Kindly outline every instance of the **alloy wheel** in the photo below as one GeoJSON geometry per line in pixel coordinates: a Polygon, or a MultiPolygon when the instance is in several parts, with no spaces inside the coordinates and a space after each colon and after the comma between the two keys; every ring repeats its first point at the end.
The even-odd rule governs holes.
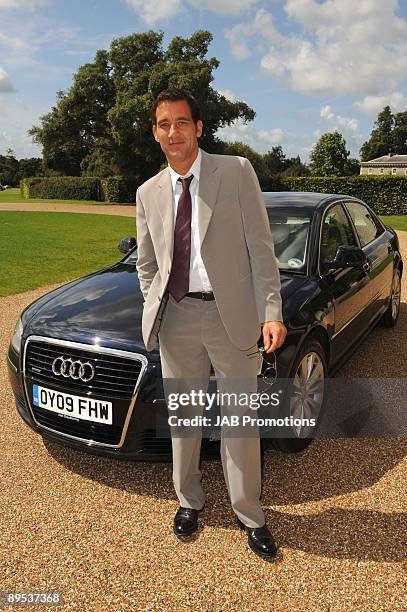
{"type": "Polygon", "coordinates": [[[393,280],[392,294],[391,299],[392,316],[393,320],[396,320],[400,306],[401,286],[400,274],[398,270],[396,270],[393,280]]]}
{"type": "MultiPolygon", "coordinates": [[[[299,419],[303,422],[304,419],[314,419],[317,424],[323,403],[325,372],[323,362],[319,354],[314,351],[310,351],[303,356],[297,368],[293,381],[293,393],[290,399],[290,412],[293,419],[299,419]]],[[[294,424],[294,430],[298,438],[307,437],[315,427],[303,423],[299,425],[294,424]]]]}

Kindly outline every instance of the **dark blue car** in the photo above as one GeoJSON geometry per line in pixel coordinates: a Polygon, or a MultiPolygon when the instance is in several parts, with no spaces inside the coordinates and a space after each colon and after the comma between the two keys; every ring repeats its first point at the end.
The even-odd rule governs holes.
{"type": "MultiPolygon", "coordinates": [[[[118,246],[125,256],[114,265],[73,281],[39,298],[23,311],[15,329],[8,351],[8,370],[18,412],[26,424],[46,438],[93,453],[129,459],[168,460],[171,456],[170,438],[156,435],[157,419],[166,413],[162,384],[159,351],[147,352],[142,341],[141,322],[143,302],[136,271],[137,249],[135,238],[125,237],[118,246]]],[[[403,264],[395,231],[384,225],[366,204],[351,196],[311,193],[264,193],[281,275],[284,320],[288,330],[286,342],[276,353],[277,376],[291,378],[302,392],[292,401],[290,409],[293,415],[306,414],[318,421],[323,401],[323,395],[308,393],[310,380],[323,380],[338,369],[378,322],[390,327],[395,325],[399,312],[401,279],[403,264]]],[[[306,447],[312,437],[296,430],[292,436],[270,440],[274,447],[287,452],[296,452],[306,447]]],[[[203,440],[203,454],[213,452],[218,435],[203,440]]],[[[274,370],[272,362],[264,362],[262,370],[266,377],[274,370]]]]}

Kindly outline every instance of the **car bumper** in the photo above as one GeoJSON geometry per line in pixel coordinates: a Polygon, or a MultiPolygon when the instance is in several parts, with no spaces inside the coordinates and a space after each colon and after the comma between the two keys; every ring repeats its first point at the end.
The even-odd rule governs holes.
{"type": "MultiPolygon", "coordinates": [[[[163,429],[162,424],[167,422],[167,410],[162,389],[161,370],[159,362],[149,362],[139,383],[134,405],[119,446],[103,444],[99,441],[78,439],[79,435],[60,431],[54,426],[47,426],[39,421],[31,403],[32,395],[32,382],[42,383],[24,375],[23,355],[18,355],[10,344],[7,358],[8,374],[15,401],[16,408],[23,421],[34,431],[42,435],[46,439],[96,455],[131,460],[160,461],[170,461],[172,457],[172,446],[168,429],[158,438],[156,426],[162,433],[163,429]]],[[[287,376],[298,339],[292,337],[287,339],[284,350],[278,353],[278,377],[287,376]]],[[[218,452],[217,440],[220,436],[215,434],[213,439],[202,439],[202,456],[212,456],[218,452]]],[[[66,392],[66,387],[58,389],[57,383],[51,386],[60,392],[66,392]]],[[[61,423],[67,422],[62,418],[61,423]]]]}
{"type": "MultiPolygon", "coordinates": [[[[18,413],[27,426],[47,440],[96,455],[136,461],[160,461],[167,462],[172,460],[172,448],[169,430],[158,437],[156,431],[158,422],[160,432],[164,432],[162,424],[167,421],[167,410],[165,402],[160,393],[161,370],[159,364],[153,364],[148,367],[141,382],[135,405],[130,418],[123,443],[120,447],[116,448],[106,446],[89,441],[84,441],[41,425],[33,416],[32,406],[28,397],[20,356],[16,354],[10,345],[7,357],[8,375],[18,413]]],[[[214,441],[204,439],[202,443],[202,452],[204,456],[212,457],[218,453],[218,444],[214,441]]]]}

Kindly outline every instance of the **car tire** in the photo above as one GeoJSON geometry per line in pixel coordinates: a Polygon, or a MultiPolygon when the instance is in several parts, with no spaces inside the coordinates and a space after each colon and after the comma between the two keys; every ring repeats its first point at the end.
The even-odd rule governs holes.
{"type": "MultiPolygon", "coordinates": [[[[314,373],[320,374],[324,383],[327,376],[328,367],[326,354],[325,350],[319,341],[313,337],[305,341],[294,361],[289,378],[295,379],[295,377],[302,379],[305,383],[306,377],[304,374],[304,364],[310,363],[312,366],[312,359],[315,363],[314,373]],[[319,368],[317,372],[315,368],[319,368]]],[[[303,451],[311,442],[313,437],[291,437],[289,438],[272,438],[267,446],[279,451],[287,453],[295,453],[303,451]]],[[[315,403],[315,415],[313,410],[313,416],[316,420],[316,425],[313,431],[317,430],[318,426],[319,420],[323,412],[324,404],[324,394],[322,394],[322,399],[315,403]]],[[[311,377],[312,379],[313,370],[311,370],[311,377]]]]}
{"type": "Polygon", "coordinates": [[[396,268],[394,272],[392,283],[391,293],[389,305],[380,320],[381,326],[385,327],[390,328],[395,326],[399,315],[400,307],[401,285],[401,273],[400,268],[396,268]]]}

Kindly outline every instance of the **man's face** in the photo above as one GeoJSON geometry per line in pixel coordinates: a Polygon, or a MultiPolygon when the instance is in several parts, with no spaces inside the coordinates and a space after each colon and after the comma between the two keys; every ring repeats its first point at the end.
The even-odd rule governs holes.
{"type": "Polygon", "coordinates": [[[201,136],[202,132],[202,121],[199,120],[196,125],[192,118],[190,108],[188,104],[184,99],[177,101],[165,101],[159,104],[156,110],[156,125],[153,126],[153,133],[156,140],[160,145],[168,161],[172,165],[187,164],[195,159],[198,149],[198,143],[197,138],[201,136]]]}

